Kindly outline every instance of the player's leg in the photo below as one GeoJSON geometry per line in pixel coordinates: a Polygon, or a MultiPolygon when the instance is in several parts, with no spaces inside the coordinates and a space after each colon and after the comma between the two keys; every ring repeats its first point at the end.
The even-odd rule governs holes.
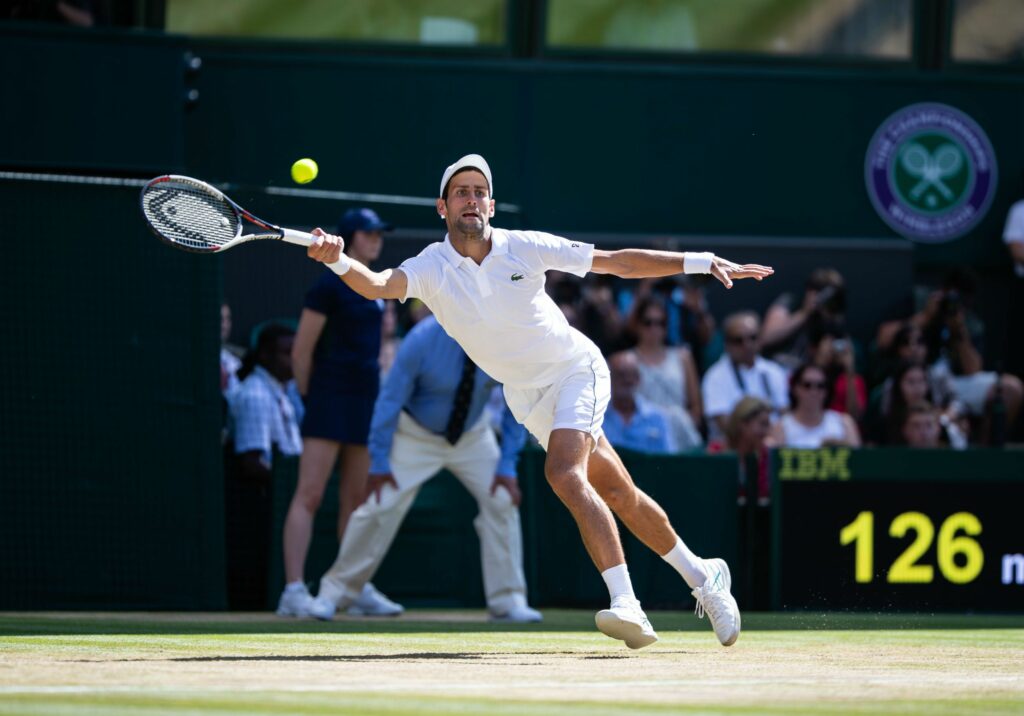
{"type": "Polygon", "coordinates": [[[695,555],[677,535],[660,505],[636,486],[617,453],[602,434],[588,464],[588,476],[595,488],[611,509],[634,535],[676,569],[687,583],[698,602],[698,614],[702,608],[709,616],[717,636],[723,645],[732,645],[740,632],[740,613],[731,593],[731,575],[723,559],[703,559],[695,555]]]}
{"type": "Polygon", "coordinates": [[[620,538],[611,510],[587,479],[587,465],[594,439],[590,433],[574,429],[553,429],[549,437],[545,473],[551,487],[573,515],[588,553],[602,575],[610,594],[611,608],[599,611],[595,618],[598,628],[608,636],[622,640],[631,648],[641,648],[655,642],[658,638],[634,594],[626,566],[620,538]]]}
{"type": "Polygon", "coordinates": [[[491,491],[501,453],[493,432],[485,422],[466,432],[455,445],[450,447],[446,466],[474,497],[480,509],[473,523],[480,541],[482,571],[486,601],[492,619],[517,622],[539,622],[542,618],[541,614],[527,605],[523,559],[522,533],[518,506],[514,504],[508,491],[503,488],[491,491]]]}
{"type": "Polygon", "coordinates": [[[588,463],[593,439],[588,433],[573,429],[553,429],[548,439],[545,475],[550,486],[572,515],[580,532],[585,548],[598,570],[602,572],[614,566],[624,564],[624,554],[614,518],[607,504],[601,498],[587,478],[588,463]]]}
{"type": "Polygon", "coordinates": [[[303,452],[300,458],[298,483],[286,517],[283,532],[283,544],[286,585],[279,604],[278,613],[283,616],[305,616],[312,600],[304,584],[304,566],[311,538],[314,518],[321,501],[339,449],[337,442],[321,438],[308,437],[303,439],[303,452]]]}

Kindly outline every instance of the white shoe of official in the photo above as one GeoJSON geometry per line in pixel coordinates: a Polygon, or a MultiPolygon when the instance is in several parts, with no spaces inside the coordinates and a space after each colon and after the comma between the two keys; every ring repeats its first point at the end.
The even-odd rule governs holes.
{"type": "Polygon", "coordinates": [[[601,632],[610,637],[624,641],[630,649],[640,649],[657,641],[658,637],[642,609],[638,600],[632,598],[620,596],[613,600],[610,608],[598,612],[595,617],[596,625],[601,632]]]}
{"type": "Polygon", "coordinates": [[[306,617],[310,615],[310,609],[313,599],[307,588],[303,585],[302,589],[297,589],[291,590],[286,587],[281,594],[278,607],[276,611],[276,615],[284,617],[306,617]]]}
{"type": "Polygon", "coordinates": [[[720,558],[702,560],[707,576],[705,583],[700,587],[691,591],[696,600],[695,614],[701,619],[706,613],[712,625],[716,636],[723,646],[731,646],[738,638],[741,628],[741,615],[737,604],[730,592],[731,586],[731,576],[727,564],[720,558]]]}
{"type": "Polygon", "coordinates": [[[337,606],[335,602],[322,596],[319,596],[314,599],[312,599],[308,610],[309,615],[321,620],[326,621],[332,620],[337,610],[337,606]]]}
{"type": "Polygon", "coordinates": [[[529,607],[525,599],[522,595],[515,595],[512,599],[507,609],[500,611],[494,609],[490,610],[490,622],[521,623],[539,623],[543,621],[543,616],[539,611],[529,607]]]}
{"type": "Polygon", "coordinates": [[[372,583],[366,582],[358,598],[347,608],[347,613],[352,616],[398,616],[404,612],[403,606],[391,600],[375,588],[372,583]]]}

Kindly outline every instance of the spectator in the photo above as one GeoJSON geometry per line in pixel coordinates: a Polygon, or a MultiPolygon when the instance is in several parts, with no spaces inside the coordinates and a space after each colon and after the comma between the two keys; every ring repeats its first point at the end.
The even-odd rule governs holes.
{"type": "Polygon", "coordinates": [[[229,343],[232,327],[232,315],[230,306],[226,303],[222,303],[220,310],[220,337],[221,341],[220,356],[220,385],[222,394],[226,396],[238,386],[239,380],[237,373],[241,366],[240,351],[237,347],[229,343]]]}
{"type": "MultiPolygon", "coordinates": [[[[909,320],[921,329],[926,345],[929,367],[929,378],[932,383],[948,382],[955,399],[963,405],[967,413],[980,427],[981,442],[990,442],[990,420],[995,406],[1001,418],[1012,425],[1024,399],[1024,387],[1018,377],[984,370],[981,348],[984,330],[982,322],[972,311],[976,282],[972,274],[964,269],[957,269],[947,274],[940,288],[929,295],[922,309],[909,320]]],[[[896,333],[890,325],[879,328],[879,344],[896,333]]]]}
{"type": "Polygon", "coordinates": [[[824,370],[833,396],[829,408],[837,412],[849,414],[855,421],[859,421],[864,414],[867,402],[867,393],[864,379],[856,371],[852,340],[843,327],[838,325],[825,328],[822,333],[812,338],[809,350],[809,360],[824,370]]]}
{"type": "MultiPolygon", "coordinates": [[[[1013,204],[1008,214],[1003,236],[1009,252],[1016,278],[1011,283],[1007,304],[1007,315],[1018,316],[1024,314],[1024,198],[1013,204]]],[[[1018,330],[1010,330],[1007,341],[1007,365],[1010,371],[1020,376],[1024,376],[1024,337],[1018,330]]]]}
{"type": "Polygon", "coordinates": [[[602,353],[606,355],[619,346],[622,340],[623,318],[616,303],[612,285],[614,277],[608,274],[590,274],[582,280],[580,299],[576,305],[580,330],[592,340],[602,353]]]}
{"type": "Polygon", "coordinates": [[[272,324],[263,329],[259,335],[256,348],[248,355],[241,372],[244,378],[230,397],[230,433],[235,453],[239,456],[240,472],[245,479],[261,483],[269,483],[272,453],[275,448],[285,455],[298,455],[303,451],[294,408],[286,393],[286,385],[292,378],[291,352],[294,340],[294,331],[284,326],[272,324]]]}
{"type": "Polygon", "coordinates": [[[625,285],[619,293],[618,304],[622,312],[628,315],[632,313],[637,302],[646,297],[659,297],[667,313],[666,344],[673,346],[685,345],[690,347],[695,364],[699,371],[706,365],[706,358],[715,335],[715,321],[708,308],[705,293],[706,277],[702,275],[683,274],[659,279],[643,279],[635,283],[635,291],[630,287],[634,284],[625,285]]]}
{"type": "Polygon", "coordinates": [[[790,410],[772,427],[772,439],[776,444],[795,448],[812,449],[833,445],[859,447],[861,443],[859,431],[851,416],[839,413],[826,407],[831,401],[831,391],[824,371],[816,365],[806,362],[794,371],[790,379],[790,410]]]}
{"type": "Polygon", "coordinates": [[[291,353],[295,333],[288,327],[271,324],[261,330],[240,371],[243,379],[229,397],[229,434],[224,457],[226,582],[228,606],[233,609],[259,609],[265,606],[271,547],[269,527],[272,519],[271,470],[274,451],[287,455],[299,455],[302,445],[294,407],[285,392],[292,376],[291,353]]]}
{"type": "Polygon", "coordinates": [[[766,313],[762,335],[762,347],[764,354],[791,370],[809,358],[809,348],[812,336],[821,335],[825,326],[845,323],[846,300],[845,281],[837,270],[829,268],[818,268],[812,271],[806,282],[804,295],[798,306],[796,297],[790,293],[784,293],[773,302],[766,313]]]}
{"type": "Polygon", "coordinates": [[[1017,277],[1024,279],[1024,199],[1020,199],[1013,204],[1008,214],[1003,235],[1003,239],[1007,246],[1017,277]]]}
{"type": "MultiPolygon", "coordinates": [[[[383,302],[366,299],[351,289],[327,268],[307,295],[296,336],[293,357],[297,385],[307,407],[302,425],[303,445],[298,482],[285,520],[283,538],[286,584],[276,612],[282,616],[306,616],[312,600],[304,582],[305,560],[311,537],[313,520],[334,467],[337,463],[340,482],[337,534],[340,543],[349,518],[364,496],[369,464],[367,445],[370,421],[380,381],[379,355],[382,341],[383,302]]],[[[392,230],[371,208],[347,210],[339,224],[339,233],[344,237],[346,254],[367,266],[377,259],[382,249],[383,232],[392,230]]],[[[372,609],[379,595],[371,586],[366,589],[367,609],[372,609]]]]}
{"type": "MultiPolygon", "coordinates": [[[[485,415],[485,407],[496,381],[478,369],[433,317],[419,322],[400,347],[394,369],[382,389],[374,409],[370,448],[372,461],[366,501],[354,513],[334,564],[322,577],[320,591],[311,608],[313,616],[330,620],[338,607],[355,606],[365,585],[379,566],[422,484],[447,467],[476,499],[480,513],[474,522],[480,541],[485,596],[492,620],[515,622],[541,622],[541,614],[527,605],[519,511],[521,496],[516,477],[516,459],[527,434],[503,402],[502,443],[500,451],[485,415]]],[[[377,614],[398,614],[403,609],[389,600],[377,614]]]]}
{"type": "Polygon", "coordinates": [[[739,542],[741,546],[743,571],[748,577],[748,600],[759,609],[771,608],[765,595],[769,594],[771,581],[771,483],[769,475],[769,455],[772,406],[761,399],[749,396],[740,399],[726,421],[725,442],[716,441],[709,444],[709,452],[716,453],[725,450],[735,450],[739,459],[739,489],[738,506],[744,507],[739,522],[739,542]],[[752,514],[748,503],[748,486],[755,486],[756,498],[752,514]]]}
{"type": "Polygon", "coordinates": [[[702,388],[703,400],[710,438],[721,439],[726,419],[741,398],[748,395],[761,398],[773,407],[776,415],[788,407],[787,383],[786,372],[781,366],[758,355],[760,335],[760,322],[756,313],[746,311],[730,315],[724,323],[726,353],[709,368],[703,379],[702,388]]]}
{"type": "Polygon", "coordinates": [[[943,446],[940,440],[942,429],[939,411],[928,402],[922,401],[907,406],[900,430],[901,439],[900,444],[913,448],[938,448],[943,446]]]}
{"type": "Polygon", "coordinates": [[[677,422],[680,432],[673,435],[674,443],[684,449],[701,445],[699,427],[702,422],[703,406],[698,375],[691,352],[686,346],[670,347],[666,345],[667,312],[662,301],[655,296],[645,296],[635,302],[628,321],[628,332],[637,339],[633,351],[640,374],[640,385],[636,393],[647,402],[668,409],[678,408],[682,411],[684,420],[677,422]]]}
{"type": "Polygon", "coordinates": [[[629,351],[615,353],[608,359],[611,379],[611,397],[604,424],[604,431],[610,443],[617,448],[625,448],[648,453],[671,453],[677,450],[668,416],[664,411],[640,397],[637,393],[641,378],[636,356],[629,351]]]}
{"type": "MultiPolygon", "coordinates": [[[[934,406],[938,405],[935,391],[929,381],[926,368],[918,362],[911,361],[900,364],[892,377],[882,387],[880,407],[881,420],[873,423],[872,436],[876,441],[894,445],[903,444],[903,428],[909,406],[925,402],[934,406]]],[[[958,401],[952,400],[947,404],[943,404],[941,422],[947,433],[947,439],[952,446],[960,450],[968,446],[969,424],[958,401]]]]}
{"type": "Polygon", "coordinates": [[[770,498],[769,460],[768,449],[771,445],[770,441],[772,406],[763,400],[749,396],[741,399],[736,405],[725,422],[724,439],[710,442],[708,446],[708,452],[714,454],[729,450],[735,451],[740,457],[740,504],[746,504],[746,471],[751,457],[757,461],[757,477],[758,504],[766,505],[770,498]]]}

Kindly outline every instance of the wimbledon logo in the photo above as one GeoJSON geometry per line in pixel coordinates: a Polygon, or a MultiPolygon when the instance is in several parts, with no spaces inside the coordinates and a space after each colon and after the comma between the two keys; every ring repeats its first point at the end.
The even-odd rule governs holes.
{"type": "Polygon", "coordinates": [[[997,177],[996,159],[991,144],[983,131],[969,116],[950,106],[934,103],[922,103],[907,107],[890,116],[875,133],[868,148],[865,166],[865,177],[869,196],[877,212],[890,227],[907,238],[930,243],[944,242],[964,235],[985,216],[995,194],[997,177]]]}

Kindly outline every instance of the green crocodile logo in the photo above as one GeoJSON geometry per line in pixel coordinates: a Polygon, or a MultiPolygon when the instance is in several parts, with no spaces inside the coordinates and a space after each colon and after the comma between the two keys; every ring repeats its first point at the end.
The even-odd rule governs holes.
{"type": "Polygon", "coordinates": [[[521,274],[516,273],[511,276],[511,280],[514,282],[521,280],[525,277],[521,274]]]}

